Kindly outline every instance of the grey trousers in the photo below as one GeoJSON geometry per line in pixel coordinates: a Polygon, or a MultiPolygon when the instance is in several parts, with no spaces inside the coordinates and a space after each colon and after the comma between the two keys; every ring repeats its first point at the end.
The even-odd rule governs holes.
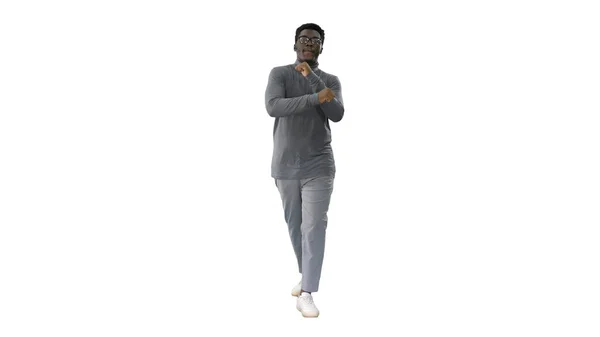
{"type": "Polygon", "coordinates": [[[328,221],[327,214],[333,189],[334,177],[329,176],[297,180],[283,180],[275,179],[275,183],[280,193],[283,205],[284,214],[293,248],[298,262],[299,271],[302,275],[302,289],[308,292],[314,292],[318,291],[324,255],[326,230],[328,221]]]}

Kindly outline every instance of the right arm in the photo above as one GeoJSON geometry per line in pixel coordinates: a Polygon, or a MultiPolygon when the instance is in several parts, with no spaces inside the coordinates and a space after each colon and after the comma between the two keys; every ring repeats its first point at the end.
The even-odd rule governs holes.
{"type": "Polygon", "coordinates": [[[290,98],[285,98],[285,83],[281,69],[274,68],[270,71],[267,88],[265,94],[265,103],[268,114],[272,117],[285,117],[303,112],[307,109],[319,106],[319,102],[318,93],[316,93],[290,98]]]}

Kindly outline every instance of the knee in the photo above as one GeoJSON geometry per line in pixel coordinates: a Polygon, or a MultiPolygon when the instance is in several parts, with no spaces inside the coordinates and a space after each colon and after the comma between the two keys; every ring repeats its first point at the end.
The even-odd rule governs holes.
{"type": "Polygon", "coordinates": [[[326,219],[322,219],[318,221],[311,220],[305,221],[304,220],[301,226],[301,230],[303,234],[317,233],[326,229],[327,225],[327,221],[326,219]]]}

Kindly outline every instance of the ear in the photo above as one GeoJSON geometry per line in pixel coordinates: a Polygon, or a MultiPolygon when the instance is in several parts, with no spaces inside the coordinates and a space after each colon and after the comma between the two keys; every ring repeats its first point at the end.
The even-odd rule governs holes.
{"type": "Polygon", "coordinates": [[[297,51],[297,46],[298,45],[294,44],[294,51],[297,51]]]}

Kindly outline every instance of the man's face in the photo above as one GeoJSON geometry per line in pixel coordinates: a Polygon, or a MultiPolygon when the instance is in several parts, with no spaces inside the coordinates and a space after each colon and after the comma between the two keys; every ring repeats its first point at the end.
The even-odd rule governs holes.
{"type": "Polygon", "coordinates": [[[316,30],[306,29],[300,32],[298,39],[295,44],[295,48],[297,55],[298,60],[302,62],[312,62],[316,61],[321,52],[322,43],[320,34],[316,30]]]}

